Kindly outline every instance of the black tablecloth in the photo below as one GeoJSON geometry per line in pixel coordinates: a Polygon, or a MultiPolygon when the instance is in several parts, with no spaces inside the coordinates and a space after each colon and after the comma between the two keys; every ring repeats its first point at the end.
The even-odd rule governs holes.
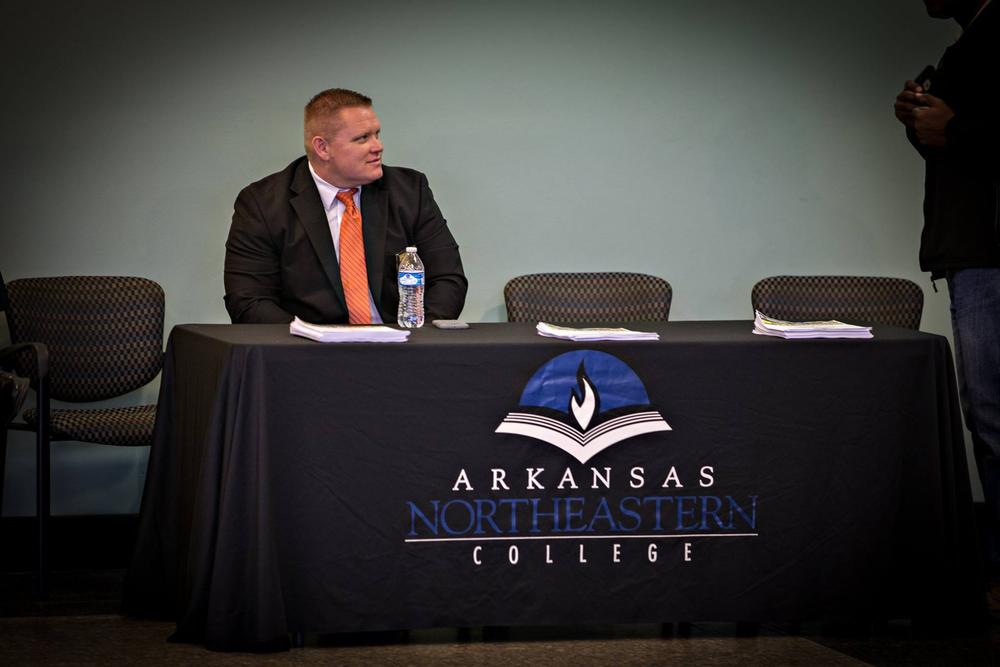
{"type": "Polygon", "coordinates": [[[678,322],[640,327],[660,332],[661,341],[576,343],[539,337],[527,324],[475,324],[463,331],[416,330],[405,344],[322,344],[290,336],[282,325],[191,325],[176,327],[170,335],[135,556],[126,585],[126,610],[178,619],[177,638],[223,649],[285,647],[288,633],[454,626],[721,620],[761,621],[824,618],[967,618],[982,612],[970,491],[950,351],[942,337],[892,328],[875,328],[876,339],[788,341],[752,335],[750,322],[678,322]],[[543,439],[495,431],[521,418],[569,438],[605,430],[618,436],[557,447],[543,439]]]}

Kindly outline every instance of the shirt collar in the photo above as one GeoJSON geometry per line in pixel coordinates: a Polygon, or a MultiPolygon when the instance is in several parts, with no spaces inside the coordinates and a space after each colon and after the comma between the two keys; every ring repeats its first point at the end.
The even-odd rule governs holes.
{"type": "MultiPolygon", "coordinates": [[[[328,212],[339,202],[336,197],[337,193],[343,190],[350,190],[339,188],[329,183],[320,177],[314,169],[311,163],[307,162],[310,173],[318,189],[325,210],[328,212]]],[[[361,186],[357,187],[358,192],[354,195],[356,203],[360,194],[361,186]]]]}

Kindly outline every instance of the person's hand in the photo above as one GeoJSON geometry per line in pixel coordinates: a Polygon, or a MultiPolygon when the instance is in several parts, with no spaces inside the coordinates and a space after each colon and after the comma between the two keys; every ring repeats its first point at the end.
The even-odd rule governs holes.
{"type": "Polygon", "coordinates": [[[945,131],[948,123],[955,115],[951,108],[942,99],[926,94],[917,94],[920,105],[912,110],[913,122],[912,126],[920,144],[933,147],[944,147],[947,143],[945,131]]]}
{"type": "Polygon", "coordinates": [[[922,95],[924,91],[923,87],[911,80],[907,80],[904,85],[904,89],[897,95],[894,107],[896,118],[902,123],[908,127],[913,127],[914,123],[913,110],[923,105],[918,96],[922,95]]]}

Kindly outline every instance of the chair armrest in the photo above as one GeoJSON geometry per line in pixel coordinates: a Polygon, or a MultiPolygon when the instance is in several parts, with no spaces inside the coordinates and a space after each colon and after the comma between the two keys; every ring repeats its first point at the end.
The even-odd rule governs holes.
{"type": "Polygon", "coordinates": [[[35,358],[37,375],[34,382],[38,383],[48,379],[48,363],[49,353],[46,345],[42,343],[29,342],[10,345],[0,349],[0,368],[9,368],[13,359],[18,355],[27,350],[32,350],[35,358]]]}

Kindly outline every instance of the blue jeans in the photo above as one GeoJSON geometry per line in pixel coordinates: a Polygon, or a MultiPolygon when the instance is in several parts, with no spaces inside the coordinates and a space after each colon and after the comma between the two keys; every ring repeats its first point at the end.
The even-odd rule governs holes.
{"type": "Polygon", "coordinates": [[[990,524],[983,532],[993,574],[1000,575],[1000,268],[971,268],[950,272],[947,277],[951,302],[951,311],[959,389],[966,425],[971,433],[990,524]]]}

